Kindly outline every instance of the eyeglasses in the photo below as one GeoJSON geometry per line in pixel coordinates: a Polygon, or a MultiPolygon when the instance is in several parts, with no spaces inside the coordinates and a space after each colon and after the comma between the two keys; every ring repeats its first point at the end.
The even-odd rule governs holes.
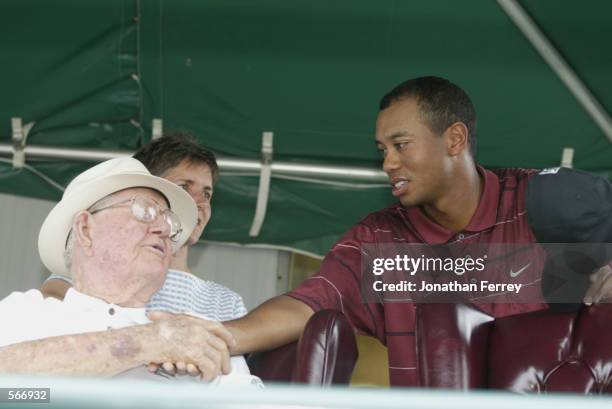
{"type": "Polygon", "coordinates": [[[162,216],[164,221],[170,226],[170,232],[169,236],[170,240],[174,242],[178,241],[182,229],[180,220],[176,214],[169,209],[161,209],[158,203],[151,199],[143,197],[137,196],[130,199],[99,208],[88,211],[92,214],[120,206],[125,204],[129,204],[131,212],[135,219],[146,224],[150,224],[154,222],[158,216],[162,216]]]}

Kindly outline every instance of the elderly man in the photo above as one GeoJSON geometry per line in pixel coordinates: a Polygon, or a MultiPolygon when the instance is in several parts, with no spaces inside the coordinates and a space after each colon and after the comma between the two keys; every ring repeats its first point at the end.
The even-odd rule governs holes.
{"type": "MultiPolygon", "coordinates": [[[[219,324],[192,316],[155,313],[148,319],[144,307],[154,293],[162,286],[174,249],[180,248],[189,237],[197,221],[196,206],[188,194],[179,187],[163,179],[151,175],[139,161],[131,158],[120,158],[104,162],[77,176],[66,189],[62,199],[52,210],[44,222],[39,235],[39,250],[42,261],[53,274],[69,270],[74,280],[74,287],[68,291],[63,301],[43,297],[38,290],[13,293],[0,302],[0,321],[3,327],[0,336],[0,372],[43,373],[47,374],[113,376],[135,368],[141,369],[150,362],[185,362],[196,366],[204,379],[214,379],[220,372],[230,373],[228,346],[233,344],[232,335],[219,324]]],[[[238,370],[247,368],[237,361],[238,370]]]]}
{"type": "MultiPolygon", "coordinates": [[[[226,321],[244,316],[247,311],[241,296],[227,287],[209,280],[202,279],[193,273],[187,263],[189,248],[198,242],[211,216],[214,186],[219,172],[214,154],[199,144],[192,135],[184,131],[170,131],[162,137],[143,146],[133,156],[144,164],[153,175],[162,177],[176,184],[187,192],[195,201],[198,211],[197,224],[188,240],[173,255],[164,286],[151,299],[146,307],[148,311],[163,311],[175,313],[183,313],[194,312],[218,321],[226,321]]],[[[53,275],[40,287],[43,295],[62,299],[73,281],[67,273],[59,275],[53,275]]]]}

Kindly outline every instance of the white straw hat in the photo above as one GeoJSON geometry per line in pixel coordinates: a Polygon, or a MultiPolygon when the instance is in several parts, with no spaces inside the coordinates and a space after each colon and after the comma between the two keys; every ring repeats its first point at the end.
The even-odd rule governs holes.
{"type": "Polygon", "coordinates": [[[178,217],[181,223],[182,231],[173,247],[177,249],[184,244],[189,237],[197,222],[197,208],[193,200],[188,193],[176,185],[164,179],[151,175],[144,165],[137,160],[129,157],[122,157],[103,162],[89,169],[75,177],[67,187],[60,202],[52,209],[43,223],[39,234],[38,243],[39,254],[43,263],[52,273],[62,275],[70,275],[64,260],[64,252],[67,239],[72,226],[74,216],[80,211],[85,210],[101,199],[113,193],[127,188],[144,187],[151,188],[160,192],[168,200],[170,208],[178,217]]]}

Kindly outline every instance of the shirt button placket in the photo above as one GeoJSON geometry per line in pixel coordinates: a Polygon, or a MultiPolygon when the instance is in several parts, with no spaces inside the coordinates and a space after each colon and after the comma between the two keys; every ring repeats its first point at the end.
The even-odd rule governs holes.
{"type": "MultiPolygon", "coordinates": [[[[112,307],[111,306],[108,310],[108,314],[111,316],[114,316],[115,312],[115,309],[112,307]]],[[[113,327],[109,325],[108,327],[107,325],[107,330],[111,330],[112,328],[113,327]]]]}

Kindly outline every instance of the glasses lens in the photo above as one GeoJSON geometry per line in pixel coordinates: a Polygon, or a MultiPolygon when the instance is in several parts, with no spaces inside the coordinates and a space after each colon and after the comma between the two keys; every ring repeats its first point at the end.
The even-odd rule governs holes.
{"type": "Polygon", "coordinates": [[[175,213],[168,209],[164,211],[165,220],[169,224],[170,228],[170,239],[173,241],[177,241],[182,230],[180,221],[178,217],[175,213]]]}
{"type": "Polygon", "coordinates": [[[136,197],[133,201],[131,208],[133,214],[138,220],[149,223],[155,220],[157,216],[158,212],[158,205],[154,202],[146,198],[136,197]]]}
{"type": "Polygon", "coordinates": [[[180,220],[176,214],[169,209],[161,211],[158,204],[154,201],[150,199],[141,197],[135,197],[133,201],[131,208],[134,217],[140,221],[147,223],[150,223],[156,220],[157,216],[161,214],[168,225],[170,230],[169,238],[173,241],[177,241],[182,230],[180,220]]]}

